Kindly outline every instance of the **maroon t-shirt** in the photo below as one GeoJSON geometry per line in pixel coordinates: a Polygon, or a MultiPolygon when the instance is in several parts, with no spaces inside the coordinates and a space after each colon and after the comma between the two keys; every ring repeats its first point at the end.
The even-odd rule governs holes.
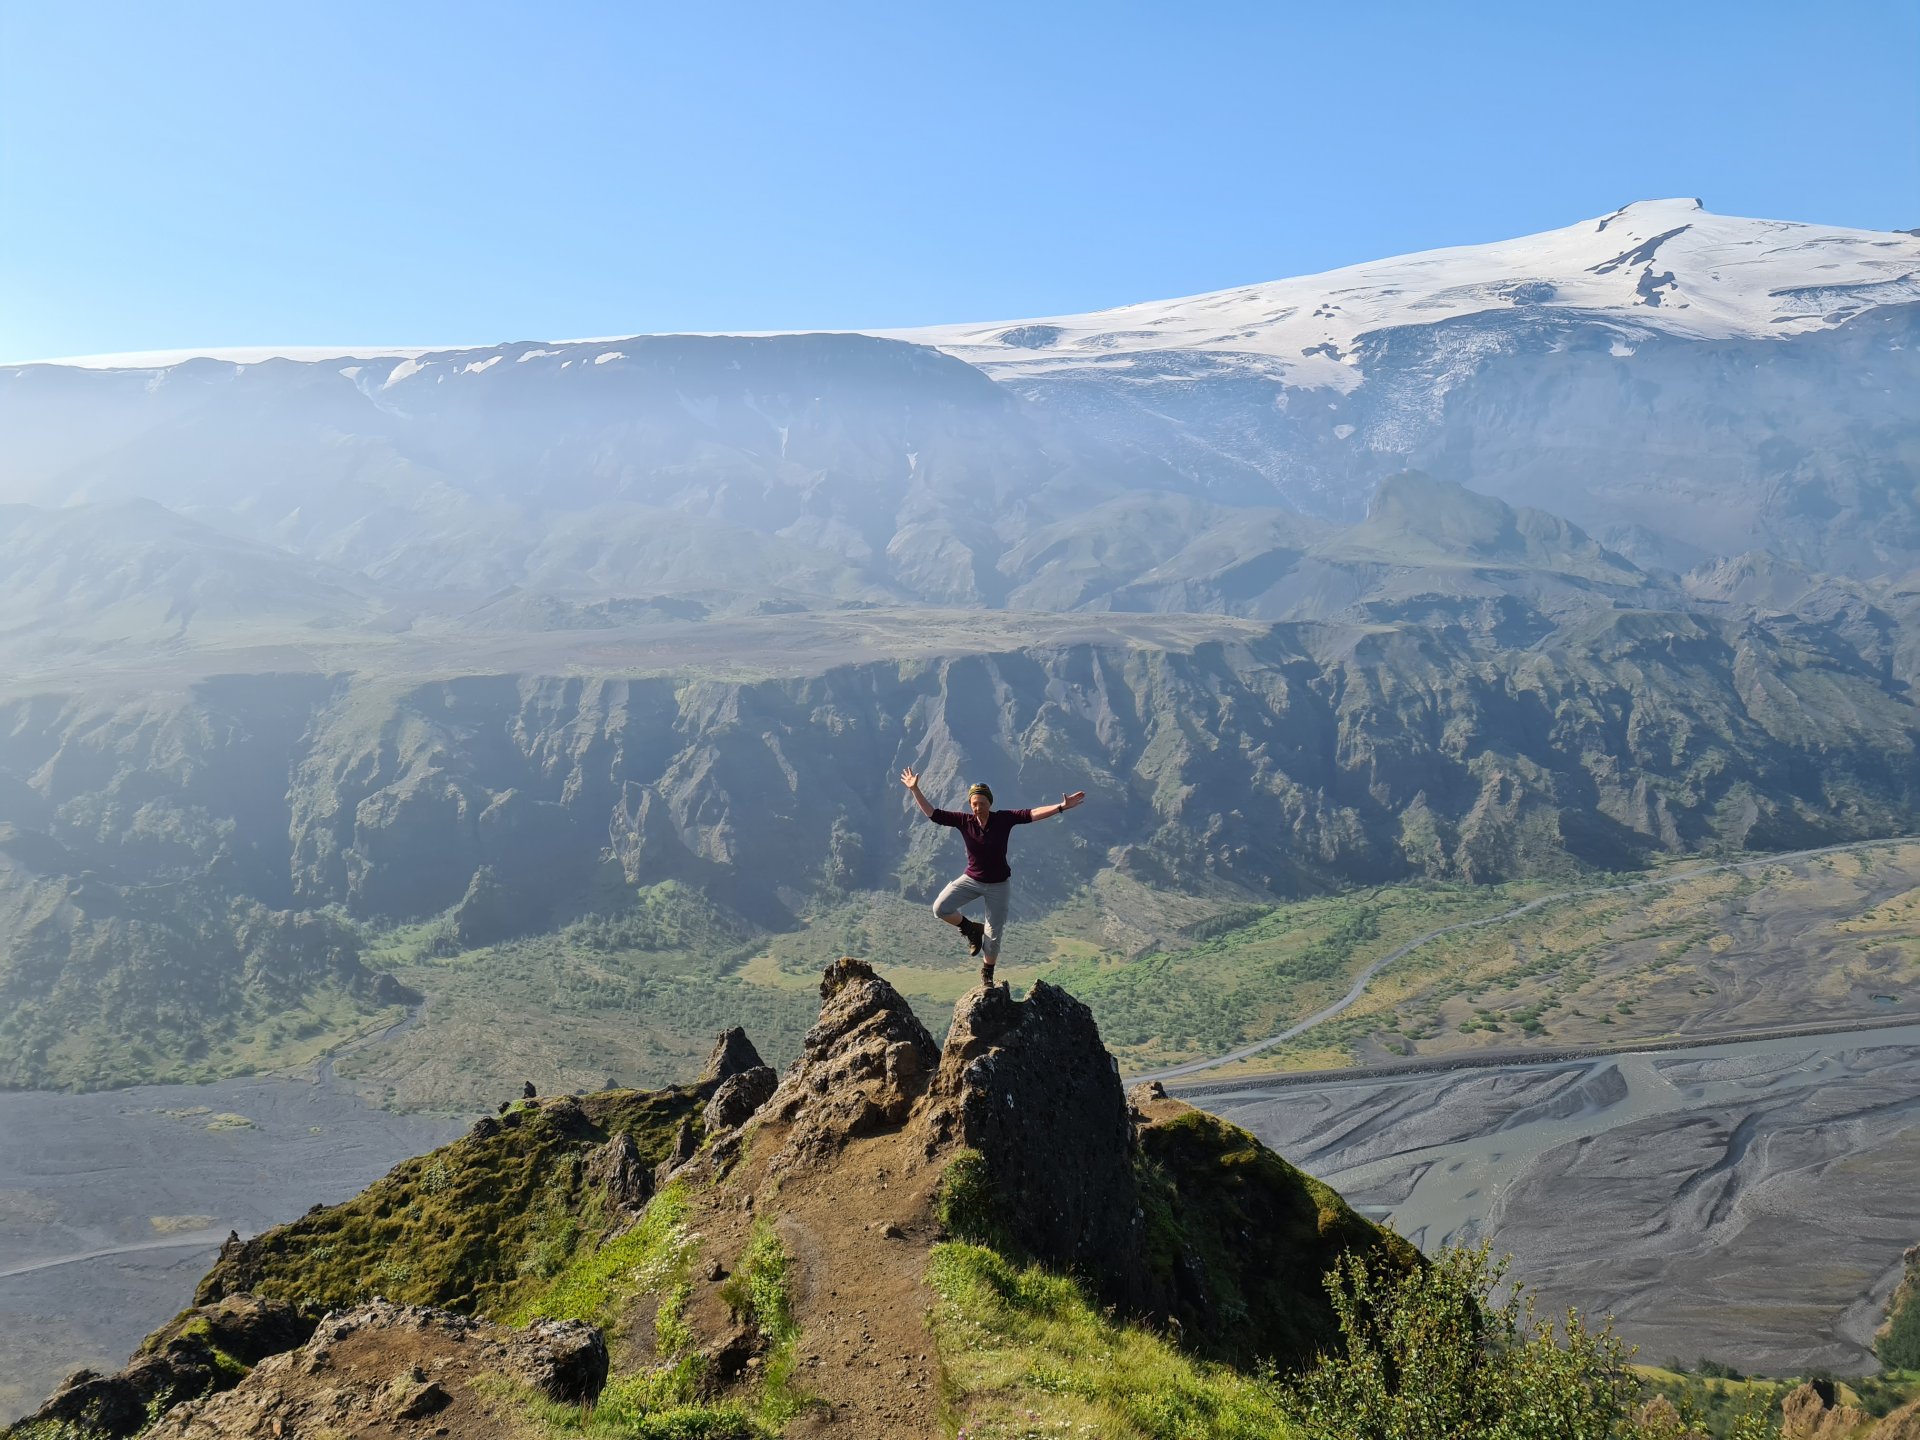
{"type": "Polygon", "coordinates": [[[1031,809],[991,810],[984,828],[971,812],[955,812],[937,809],[928,817],[933,823],[953,827],[961,832],[968,856],[965,875],[983,883],[998,883],[1010,878],[1007,849],[1011,827],[1032,822],[1031,809]]]}

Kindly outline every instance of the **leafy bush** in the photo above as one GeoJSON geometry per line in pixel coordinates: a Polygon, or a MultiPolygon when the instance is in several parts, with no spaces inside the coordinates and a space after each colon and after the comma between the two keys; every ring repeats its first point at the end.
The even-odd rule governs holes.
{"type": "Polygon", "coordinates": [[[1920,1293],[1912,1293],[1893,1310],[1884,1329],[1875,1340],[1876,1354],[1884,1366],[1891,1370],[1920,1370],[1920,1293]]]}
{"type": "Polygon", "coordinates": [[[1625,1368],[1626,1352],[1608,1329],[1589,1330],[1573,1311],[1559,1324],[1537,1325],[1532,1302],[1517,1283],[1497,1305],[1491,1297],[1507,1268],[1484,1247],[1444,1251],[1423,1269],[1386,1270],[1359,1254],[1344,1255],[1326,1279],[1343,1343],[1281,1394],[1283,1409],[1304,1435],[1323,1440],[1610,1440],[1636,1433],[1629,1417],[1641,1387],[1625,1368]]]}

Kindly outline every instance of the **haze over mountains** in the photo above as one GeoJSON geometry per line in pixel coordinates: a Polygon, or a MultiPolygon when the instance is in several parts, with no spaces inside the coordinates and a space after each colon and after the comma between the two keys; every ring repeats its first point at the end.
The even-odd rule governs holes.
{"type": "Polygon", "coordinates": [[[153,500],[216,531],[345,572],[406,607],[522,591],[569,601],[670,594],[712,605],[878,603],[1219,611],[1278,618],[1327,601],[1324,576],[1293,576],[1389,475],[1409,468],[1561,516],[1640,567],[1679,570],[1758,549],[1817,572],[1897,578],[1920,562],[1914,479],[1920,238],[1718,217],[1692,203],[1663,200],[1516,242],[1435,252],[1270,285],[1077,317],[910,332],[892,340],[853,335],[673,336],[237,365],[209,359],[125,371],[25,365],[0,373],[0,421],[8,428],[0,500],[43,507],[153,500]]]}
{"type": "MultiPolygon", "coordinates": [[[[140,887],[182,884],[239,986],[269,993],[253,954],[298,954],[298,973],[347,997],[371,992],[340,933],[272,930],[244,904],[391,924],[445,916],[468,942],[560,923],[671,879],[758,925],[789,925],[824,895],[925,890],[932,847],[887,786],[902,764],[1042,795],[1083,783],[1100,803],[1030,848],[1033,896],[1056,901],[1114,879],[1236,903],[1342,883],[1426,876],[1482,880],[1716,846],[1794,846],[1904,830],[1919,790],[1920,238],[1728,218],[1661,200],[1538,236],[1088,316],[872,335],[661,336],[372,355],[0,369],[0,816],[16,931],[0,980],[11,1083],[83,1079],[101,1059],[60,1055],[52,985],[135,1024],[135,974],[186,941],[133,942],[140,887]]],[[[1156,922],[1115,900],[1108,917],[1121,949],[1153,943],[1156,922]]]]}

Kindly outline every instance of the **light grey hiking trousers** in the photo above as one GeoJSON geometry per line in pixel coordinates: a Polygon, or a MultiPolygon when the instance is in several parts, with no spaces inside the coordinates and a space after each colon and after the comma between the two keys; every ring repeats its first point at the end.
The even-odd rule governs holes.
{"type": "Polygon", "coordinates": [[[985,901],[985,933],[982,958],[989,962],[997,960],[1008,911],[1010,880],[992,883],[979,881],[963,873],[945,887],[934,903],[933,912],[942,919],[963,909],[977,900],[985,901]]]}

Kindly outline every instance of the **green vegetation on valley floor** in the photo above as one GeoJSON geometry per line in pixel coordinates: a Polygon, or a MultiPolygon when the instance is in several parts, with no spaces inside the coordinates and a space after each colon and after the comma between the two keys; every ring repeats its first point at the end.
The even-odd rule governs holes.
{"type": "MultiPolygon", "coordinates": [[[[1422,943],[1377,974],[1351,1007],[1292,1040],[1204,1074],[1209,1078],[1501,1049],[1606,1045],[1816,1022],[1883,1021],[1920,1013],[1920,842],[1888,841],[1811,857],[1677,858],[1655,871],[1485,885],[1427,882],[1368,888],[1276,904],[1169,893],[1113,873],[1043,914],[1015,908],[1000,971],[1019,991],[1043,976],[1089,1002],[1121,1063],[1136,1073],[1218,1056],[1276,1034],[1343,997],[1365,968],[1431,931],[1466,926],[1422,943]]],[[[299,1069],[337,1053],[337,1072],[379,1104],[460,1112],[489,1107],[531,1077],[546,1091],[673,1083],[690,1075],[715,1031],[742,1023],[776,1066],[793,1056],[813,1013],[818,972],[841,953],[881,962],[935,1034],[977,974],[962,942],[916,901],[884,892],[855,892],[811,910],[797,928],[770,934],[679,881],[641,889],[553,932],[464,947],[452,918],[377,930],[334,916],[295,921],[258,912],[110,928],[98,953],[154,986],[200,934],[258,953],[236,1012],[196,1018],[183,993],[135,1037],[95,990],[59,992],[91,1009],[35,1041],[20,1027],[50,1025],[52,1010],[17,1009],[7,1020],[32,1063],[15,1060],[12,1083],[83,1088],[299,1069]],[[401,1024],[407,1007],[377,997],[410,992],[426,1001],[417,1023],[401,1024]],[[147,960],[131,958],[143,935],[172,937],[147,960]]],[[[123,1010],[144,990],[109,990],[123,1010]]]]}
{"type": "MultiPolygon", "coordinates": [[[[1335,1067],[1412,1055],[1447,1057],[1494,1049],[1599,1045],[1827,1021],[1882,1021],[1920,1012],[1920,842],[1892,842],[1826,855],[1745,862],[1680,859],[1658,871],[1564,883],[1402,884],[1268,906],[1159,895],[1128,883],[1106,882],[1043,915],[1014,914],[1000,973],[1019,990],[1044,977],[1088,1001],[1122,1064],[1138,1072],[1222,1054],[1274,1034],[1344,996],[1365,967],[1435,929],[1471,924],[1419,946],[1379,973],[1352,1007],[1292,1041],[1206,1075],[1218,1079],[1281,1068],[1335,1067]],[[1146,930],[1181,937],[1133,955],[1115,942],[1146,930]],[[1548,902],[1511,919],[1496,918],[1543,898],[1548,902]]],[[[895,895],[859,894],[814,913],[800,929],[768,936],[738,923],[683,886],[648,890],[627,917],[581,922],[558,933],[443,955],[444,926],[386,935],[366,953],[430,999],[426,1024],[347,1058],[339,1069],[376,1099],[404,1106],[470,1108],[531,1076],[546,1089],[662,1083],[689,1075],[712,1032],[741,1018],[773,1064],[791,1058],[812,1015],[819,970],[840,953],[876,959],[937,1035],[954,1000],[976,981],[963,944],[920,905],[895,895]]]]}

